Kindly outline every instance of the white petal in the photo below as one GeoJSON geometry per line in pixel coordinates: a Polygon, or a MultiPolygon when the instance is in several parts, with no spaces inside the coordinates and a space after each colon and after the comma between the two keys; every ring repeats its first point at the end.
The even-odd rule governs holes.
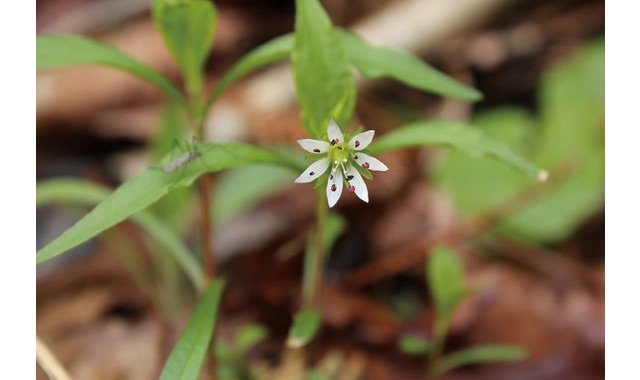
{"type": "Polygon", "coordinates": [[[326,171],[329,166],[329,158],[318,160],[311,164],[294,182],[299,183],[305,183],[310,182],[316,179],[326,172],[326,171]]]}
{"type": "Polygon", "coordinates": [[[302,140],[297,140],[298,144],[305,150],[309,152],[317,154],[326,152],[330,149],[330,144],[325,141],[316,140],[312,139],[300,139],[302,140]]]}
{"type": "Polygon", "coordinates": [[[331,142],[335,140],[338,140],[335,142],[340,142],[344,141],[344,138],[339,126],[335,123],[333,119],[331,119],[328,125],[327,130],[328,138],[329,142],[331,142]]]}
{"type": "Polygon", "coordinates": [[[374,136],[375,132],[374,130],[370,130],[365,132],[357,134],[349,141],[348,145],[357,150],[361,150],[366,148],[371,142],[374,136]]]}
{"type": "Polygon", "coordinates": [[[364,201],[369,203],[368,190],[364,181],[362,177],[355,167],[348,165],[347,170],[347,180],[350,186],[353,186],[355,194],[364,201]]]}
{"type": "Polygon", "coordinates": [[[354,155],[355,161],[361,166],[365,167],[370,170],[379,171],[387,171],[388,167],[376,158],[366,154],[359,152],[354,155]]]}
{"type": "Polygon", "coordinates": [[[328,204],[330,208],[334,206],[337,202],[341,195],[343,186],[343,175],[341,170],[338,170],[334,173],[330,174],[329,180],[327,184],[327,188],[326,188],[328,204]]]}

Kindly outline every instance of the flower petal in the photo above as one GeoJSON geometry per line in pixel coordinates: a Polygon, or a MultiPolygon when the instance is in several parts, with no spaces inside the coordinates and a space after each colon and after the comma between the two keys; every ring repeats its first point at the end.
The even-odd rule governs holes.
{"type": "Polygon", "coordinates": [[[334,206],[337,202],[341,195],[343,186],[343,175],[341,170],[337,170],[334,174],[333,171],[329,176],[329,178],[326,189],[327,195],[328,204],[330,208],[334,206]]]}
{"type": "Polygon", "coordinates": [[[331,119],[328,125],[327,129],[328,139],[330,143],[334,141],[335,141],[335,143],[344,141],[344,138],[339,126],[335,123],[333,119],[331,119]]]}
{"type": "Polygon", "coordinates": [[[359,198],[368,203],[369,201],[368,190],[364,181],[361,175],[353,165],[347,165],[347,178],[350,188],[350,192],[353,188],[353,191],[359,198]]]}
{"type": "Polygon", "coordinates": [[[348,144],[354,149],[359,151],[365,149],[371,142],[374,136],[375,132],[374,130],[368,130],[370,131],[363,132],[356,135],[350,140],[348,144]]]}
{"type": "Polygon", "coordinates": [[[329,166],[330,160],[327,158],[319,160],[312,163],[294,182],[299,183],[307,183],[312,181],[316,179],[326,172],[326,171],[329,166]]]}
{"type": "Polygon", "coordinates": [[[324,153],[328,151],[330,147],[329,143],[325,141],[310,139],[300,139],[302,140],[297,140],[298,144],[305,150],[311,153],[319,154],[320,153],[324,153]]]}
{"type": "Polygon", "coordinates": [[[361,166],[367,169],[377,171],[387,171],[388,167],[376,158],[371,156],[364,153],[359,152],[354,155],[354,160],[361,166]]]}

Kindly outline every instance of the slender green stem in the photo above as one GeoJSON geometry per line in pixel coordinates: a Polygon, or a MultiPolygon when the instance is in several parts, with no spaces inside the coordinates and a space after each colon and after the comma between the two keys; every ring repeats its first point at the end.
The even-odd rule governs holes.
{"type": "Polygon", "coordinates": [[[440,358],[443,350],[449,323],[449,315],[438,315],[435,322],[434,327],[433,348],[429,351],[427,359],[427,369],[426,380],[432,380],[437,379],[439,376],[438,370],[440,358]]]}
{"type": "MultiPolygon", "coordinates": [[[[213,245],[212,224],[210,210],[211,200],[213,196],[212,184],[213,178],[209,172],[200,177],[199,182],[199,191],[201,218],[202,257],[203,267],[208,281],[212,281],[216,276],[217,267],[215,259],[215,254],[213,245]]],[[[201,111],[202,105],[201,92],[198,88],[198,91],[190,91],[189,95],[190,105],[190,121],[197,138],[201,141],[205,141],[205,127],[204,123],[205,117],[201,111]]],[[[211,343],[208,350],[209,360],[209,378],[213,380],[217,380],[217,364],[215,354],[215,325],[211,339],[211,343]]]]}
{"type": "Polygon", "coordinates": [[[324,238],[327,215],[327,205],[324,191],[318,190],[316,200],[316,220],[315,231],[312,235],[313,241],[313,245],[312,249],[308,249],[306,254],[303,278],[304,287],[303,292],[303,306],[306,308],[318,308],[320,299],[320,291],[322,284],[322,277],[324,266],[325,251],[324,242],[324,238]]]}

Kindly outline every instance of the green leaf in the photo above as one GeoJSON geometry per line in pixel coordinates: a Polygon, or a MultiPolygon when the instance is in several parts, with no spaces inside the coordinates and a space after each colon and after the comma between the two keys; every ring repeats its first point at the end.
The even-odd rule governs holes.
{"type": "Polygon", "coordinates": [[[237,333],[235,339],[235,349],[240,353],[244,355],[250,348],[267,338],[269,334],[268,330],[264,326],[255,324],[252,324],[241,327],[237,333]]]}
{"type": "Polygon", "coordinates": [[[347,222],[343,216],[339,213],[330,211],[327,215],[326,223],[324,229],[323,246],[325,250],[325,254],[328,255],[331,251],[335,243],[338,238],[344,231],[347,225],[347,222]]]}
{"type": "Polygon", "coordinates": [[[223,291],[224,283],[222,280],[217,280],[210,283],[200,299],[186,325],[164,366],[160,376],[160,380],[197,380],[206,356],[208,348],[211,342],[214,329],[217,317],[218,308],[223,291]]]}
{"type": "Polygon", "coordinates": [[[173,172],[163,172],[166,165],[175,165],[176,161],[170,163],[168,155],[160,164],[152,166],[142,173],[123,184],[106,199],[73,226],[67,230],[59,237],[37,252],[37,264],[46,261],[84,242],[156,202],[174,188],[188,186],[197,178],[206,172],[215,172],[225,169],[251,164],[268,164],[290,168],[299,173],[304,169],[298,162],[284,155],[249,145],[233,143],[200,143],[193,147],[200,154],[173,172]]]}
{"type": "Polygon", "coordinates": [[[315,369],[312,369],[307,373],[306,380],[330,380],[332,379],[328,376],[324,374],[319,370],[315,369]]]}
{"type": "Polygon", "coordinates": [[[436,304],[438,315],[442,317],[448,317],[453,311],[458,302],[464,297],[467,292],[464,283],[464,274],[462,266],[455,253],[448,248],[443,246],[439,246],[433,249],[427,261],[428,284],[431,291],[432,297],[436,304]]]}
{"type": "Polygon", "coordinates": [[[413,336],[403,336],[399,343],[399,349],[403,352],[407,354],[417,356],[421,356],[425,355],[431,351],[434,345],[430,341],[413,336]]]}
{"type": "Polygon", "coordinates": [[[527,358],[527,351],[520,346],[510,345],[488,344],[485,345],[473,347],[455,352],[441,359],[436,368],[437,374],[442,374],[453,369],[464,365],[480,363],[493,362],[519,361],[527,358]]]}
{"type": "Polygon", "coordinates": [[[317,0],[296,0],[296,18],[294,44],[291,56],[293,73],[298,102],[301,108],[303,125],[308,134],[313,138],[320,139],[326,132],[326,128],[330,119],[334,119],[338,125],[344,127],[351,118],[355,102],[355,84],[350,68],[350,63],[339,34],[333,27],[329,18],[317,0]]]}
{"type": "Polygon", "coordinates": [[[449,147],[472,158],[487,156],[497,159],[510,166],[535,178],[541,178],[542,172],[535,165],[523,158],[505,144],[483,133],[481,129],[461,122],[442,120],[424,121],[415,122],[399,128],[373,141],[369,148],[372,153],[376,154],[396,149],[432,145],[449,147]]]}
{"type": "Polygon", "coordinates": [[[384,77],[390,77],[417,89],[470,101],[477,101],[482,99],[482,93],[455,80],[416,57],[406,52],[385,47],[376,47],[369,44],[357,35],[341,29],[340,34],[346,50],[353,65],[364,75],[372,79],[384,77]]]}
{"type": "MultiPolygon", "coordinates": [[[[36,185],[36,207],[40,207],[50,203],[81,205],[95,205],[109,197],[110,191],[105,187],[86,181],[71,179],[57,179],[53,180],[39,181],[36,185]]],[[[161,221],[150,214],[143,211],[132,216],[133,220],[146,230],[159,244],[163,245],[188,276],[196,289],[202,289],[205,279],[204,273],[194,256],[173,231],[161,221]]]]}
{"type": "Polygon", "coordinates": [[[199,97],[202,86],[203,68],[212,43],[217,15],[216,9],[211,1],[205,0],[152,0],[152,13],[155,24],[170,51],[180,67],[184,76],[189,93],[199,97]]]}
{"type": "MultiPolygon", "coordinates": [[[[550,183],[545,191],[501,221],[495,230],[523,240],[546,243],[557,243],[567,238],[589,217],[603,208],[605,168],[604,117],[605,113],[604,92],[604,42],[597,41],[586,46],[572,58],[553,67],[544,74],[539,97],[541,120],[535,118],[524,110],[513,107],[503,107],[483,112],[473,120],[488,136],[509,146],[543,167],[549,170],[550,183]]],[[[453,151],[443,156],[434,178],[439,187],[450,194],[459,211],[466,216],[477,216],[499,207],[527,191],[533,184],[490,159],[471,160],[453,151]]]]}
{"type": "Polygon", "coordinates": [[[284,188],[292,184],[296,176],[288,170],[278,167],[263,165],[256,165],[237,168],[224,173],[217,182],[216,191],[216,197],[212,203],[212,215],[214,216],[216,225],[220,225],[228,220],[232,217],[252,208],[262,201],[282,190],[284,188]]]}
{"type": "Polygon", "coordinates": [[[321,324],[321,314],[319,311],[308,308],[298,312],[295,317],[292,325],[289,331],[287,342],[287,347],[297,348],[302,347],[310,342],[316,334],[321,324]]]}
{"type": "Polygon", "coordinates": [[[165,77],[161,74],[120,51],[102,43],[81,36],[63,35],[37,36],[36,43],[36,69],[41,70],[72,65],[91,64],[108,66],[131,73],[147,81],[161,89],[179,105],[186,108],[188,104],[181,92],[165,77]]]}
{"type": "Polygon", "coordinates": [[[267,42],[243,56],[238,62],[231,67],[219,81],[210,95],[205,108],[205,112],[209,109],[222,93],[225,90],[234,82],[251,72],[263,66],[289,58],[292,49],[294,36],[290,33],[267,42]]]}

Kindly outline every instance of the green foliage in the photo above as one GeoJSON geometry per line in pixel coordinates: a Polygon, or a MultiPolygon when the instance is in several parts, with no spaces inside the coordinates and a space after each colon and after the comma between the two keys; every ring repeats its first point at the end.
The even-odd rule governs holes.
{"type": "Polygon", "coordinates": [[[41,70],[72,65],[91,64],[102,65],[118,69],[135,75],[147,81],[161,89],[179,105],[185,108],[187,104],[183,95],[168,79],[153,69],[145,65],[116,49],[96,41],[80,36],[53,35],[49,36],[39,36],[36,40],[36,69],[41,70]]]}
{"type": "Polygon", "coordinates": [[[124,183],[94,209],[77,223],[52,242],[37,252],[37,264],[48,260],[78,245],[151,205],[175,188],[188,186],[197,178],[206,172],[213,172],[249,164],[269,164],[286,167],[298,171],[302,171],[298,162],[278,153],[244,144],[232,143],[200,143],[193,147],[202,154],[192,161],[170,173],[163,172],[163,167],[169,163],[169,155],[159,164],[151,167],[139,175],[124,183]]]}
{"type": "Polygon", "coordinates": [[[189,93],[194,96],[199,96],[202,87],[203,73],[203,67],[211,47],[217,15],[217,12],[212,2],[207,0],[152,0],[152,14],[156,27],[162,36],[167,46],[180,67],[184,76],[189,93]]]}
{"type": "Polygon", "coordinates": [[[295,317],[292,325],[290,328],[287,341],[287,346],[297,348],[305,345],[313,339],[319,329],[321,322],[321,313],[317,310],[306,308],[308,309],[303,309],[298,312],[295,317]]]}
{"type": "Polygon", "coordinates": [[[419,356],[423,356],[429,353],[433,349],[433,345],[430,341],[413,336],[409,335],[402,337],[399,343],[399,349],[403,352],[410,355],[419,356]]]}
{"type": "Polygon", "coordinates": [[[404,148],[430,145],[450,147],[459,152],[474,159],[486,156],[502,161],[497,165],[506,164],[532,177],[540,176],[540,170],[534,165],[517,154],[505,144],[485,134],[478,128],[461,122],[444,120],[418,121],[399,128],[373,141],[369,148],[373,155],[387,151],[404,148]]]}
{"type": "Polygon", "coordinates": [[[437,70],[413,55],[402,51],[385,47],[376,47],[366,43],[361,37],[341,29],[340,34],[352,64],[364,75],[373,79],[384,77],[390,77],[417,89],[470,101],[476,101],[482,99],[482,94],[475,89],[464,85],[437,70]]]}
{"type": "Polygon", "coordinates": [[[326,126],[332,117],[338,125],[345,126],[351,118],[355,102],[355,83],[351,73],[348,59],[341,38],[333,27],[329,18],[317,0],[296,0],[296,12],[295,35],[291,59],[297,98],[301,108],[303,127],[312,138],[319,139],[326,133],[326,126]]]}
{"type": "Polygon", "coordinates": [[[232,83],[251,72],[263,66],[289,58],[292,49],[293,41],[293,35],[289,34],[271,40],[255,49],[244,56],[230,68],[218,82],[207,100],[207,109],[216,101],[223,91],[227,89],[232,83]]]}
{"type": "Polygon", "coordinates": [[[526,359],[527,351],[520,346],[508,345],[488,344],[460,350],[443,358],[438,364],[436,368],[436,373],[442,374],[453,369],[464,365],[494,362],[520,361],[526,359]]]}
{"type": "Polygon", "coordinates": [[[212,214],[215,218],[215,224],[219,225],[230,219],[233,216],[250,209],[256,205],[261,201],[273,195],[292,183],[295,177],[292,171],[273,166],[261,165],[251,166],[242,167],[225,172],[217,182],[216,197],[212,203],[212,214]]]}
{"type": "Polygon", "coordinates": [[[462,266],[455,254],[445,246],[440,246],[433,249],[429,257],[427,268],[429,287],[431,291],[432,297],[436,304],[437,308],[437,314],[445,316],[449,316],[460,300],[466,295],[467,291],[464,282],[464,274],[462,266]]]}
{"type": "Polygon", "coordinates": [[[197,380],[205,359],[212,337],[217,316],[218,309],[224,286],[223,280],[217,280],[210,283],[202,295],[190,317],[188,322],[172,351],[163,368],[160,378],[162,380],[188,380],[190,379],[197,380]]]}
{"type": "MultiPolygon", "coordinates": [[[[550,189],[504,220],[498,227],[500,231],[527,240],[549,243],[561,241],[574,232],[576,228],[603,205],[604,179],[604,43],[600,41],[585,46],[575,57],[552,68],[544,76],[540,93],[540,118],[536,119],[523,110],[513,107],[502,107],[479,115],[474,122],[495,141],[500,141],[550,171],[550,189]]],[[[437,169],[435,179],[438,185],[451,195],[456,205],[464,215],[473,216],[482,214],[507,202],[532,186],[530,182],[490,160],[482,159],[472,161],[456,152],[451,152],[437,169]]]]}
{"type": "Polygon", "coordinates": [[[471,293],[464,283],[464,271],[460,261],[452,250],[445,246],[438,246],[432,250],[426,261],[426,269],[428,288],[430,289],[436,313],[431,340],[425,340],[410,336],[403,337],[399,344],[400,349],[404,352],[411,355],[426,355],[429,374],[434,375],[440,375],[457,367],[469,364],[487,362],[524,360],[527,354],[526,350],[519,346],[495,344],[490,344],[463,349],[442,357],[442,353],[449,324],[455,309],[462,299],[471,293]]]}
{"type": "MultiPolygon", "coordinates": [[[[106,187],[85,181],[72,179],[57,179],[41,181],[36,184],[36,208],[49,204],[65,204],[91,206],[102,202],[109,197],[110,192],[106,187]]],[[[142,227],[171,255],[173,260],[184,270],[196,289],[201,289],[204,284],[204,274],[199,264],[195,259],[193,255],[171,228],[147,212],[143,211],[132,216],[133,220],[142,227]]]]}
{"type": "Polygon", "coordinates": [[[216,341],[216,357],[218,360],[217,371],[218,379],[223,380],[246,380],[256,378],[246,358],[248,351],[254,346],[268,337],[268,330],[263,326],[255,324],[249,324],[240,328],[235,335],[233,342],[230,344],[220,341],[216,341]]]}
{"type": "MultiPolygon", "coordinates": [[[[471,101],[481,100],[482,96],[476,89],[464,85],[452,79],[426,63],[405,52],[385,47],[373,47],[359,37],[349,32],[339,28],[334,28],[340,37],[350,64],[366,76],[373,79],[387,77],[392,78],[417,89],[471,101]]],[[[228,86],[245,75],[265,65],[285,60],[290,57],[294,41],[294,34],[286,34],[272,40],[255,49],[240,59],[219,81],[207,101],[207,108],[211,106],[228,86]]]]}

